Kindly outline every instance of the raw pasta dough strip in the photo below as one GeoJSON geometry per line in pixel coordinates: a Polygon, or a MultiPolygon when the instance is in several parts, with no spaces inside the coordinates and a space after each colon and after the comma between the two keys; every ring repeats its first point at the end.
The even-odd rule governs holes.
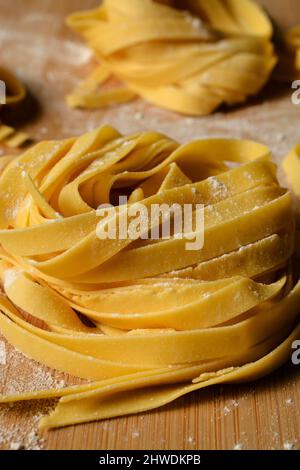
{"type": "Polygon", "coordinates": [[[226,370],[200,376],[200,382],[193,385],[177,385],[156,387],[137,390],[133,395],[132,390],[126,393],[122,392],[102,397],[91,397],[87,394],[81,398],[80,394],[73,396],[71,395],[61,399],[55,410],[48,416],[43,418],[40,423],[41,428],[54,428],[86,422],[148,411],[165,405],[189,393],[211,386],[223,383],[231,383],[246,382],[258,379],[269,374],[283,364],[290,358],[291,346],[295,340],[299,337],[300,331],[299,325],[285,341],[268,354],[256,361],[237,368],[233,367],[226,370]]]}
{"type": "MultiPolygon", "coordinates": [[[[105,304],[102,306],[101,298],[94,308],[89,308],[88,303],[82,302],[87,306],[83,307],[74,302],[73,305],[79,311],[86,314],[92,319],[102,324],[126,330],[133,329],[154,328],[172,328],[178,331],[183,331],[187,329],[195,329],[206,328],[218,325],[234,319],[245,312],[257,306],[260,301],[264,302],[275,296],[279,292],[277,287],[282,286],[281,282],[277,285],[266,287],[265,292],[263,287],[250,282],[245,279],[238,280],[233,278],[232,280],[233,284],[219,289],[216,293],[208,291],[200,296],[199,300],[185,305],[180,303],[180,307],[175,307],[160,312],[134,313],[127,313],[119,312],[117,304],[122,305],[121,301],[126,301],[126,299],[118,298],[118,294],[116,291],[115,310],[111,306],[112,312],[106,313],[105,304]],[[240,291],[242,300],[238,297],[233,297],[236,290],[240,291]],[[222,309],[220,309],[220,302],[222,302],[222,309]],[[210,298],[205,298],[206,294],[210,298]]],[[[180,288],[178,288],[177,295],[180,294],[180,288]]]]}
{"type": "MultiPolygon", "coordinates": [[[[99,396],[109,394],[112,387],[125,390],[152,385],[158,385],[164,383],[169,384],[188,380],[192,380],[204,371],[218,369],[222,370],[230,363],[232,364],[233,358],[226,357],[219,360],[186,367],[175,367],[171,370],[170,368],[137,373],[99,381],[84,383],[80,385],[76,385],[57,389],[33,391],[20,394],[0,397],[0,403],[7,403],[40,399],[62,397],[70,395],[75,396],[95,391],[99,396]]],[[[262,352],[272,350],[273,344],[278,344],[284,335],[282,334],[276,338],[269,339],[265,342],[254,347],[251,351],[253,358],[262,356],[262,352]]],[[[235,358],[238,363],[243,361],[240,354],[239,359],[235,358]]]]}
{"type": "MultiPolygon", "coordinates": [[[[64,250],[71,247],[94,230],[98,222],[96,211],[91,211],[80,215],[76,215],[63,219],[58,219],[55,223],[14,230],[1,230],[0,235],[0,241],[5,248],[9,251],[13,250],[17,254],[23,256],[34,256],[35,254],[50,253],[57,251],[64,250]],[[44,238],[47,233],[48,238],[47,243],[44,243],[44,238]],[[81,225],[81,231],[80,234],[76,228],[81,225]]],[[[223,184],[228,188],[228,193],[222,196],[229,197],[239,193],[262,185],[270,185],[274,182],[274,178],[272,170],[272,163],[262,162],[249,163],[244,166],[219,175],[218,179],[221,185],[223,184]]],[[[216,194],[210,181],[204,180],[203,182],[195,184],[185,188],[187,195],[186,203],[193,201],[207,205],[221,200],[222,194],[216,194]],[[196,192],[196,199],[193,192],[196,192]]],[[[179,192],[175,191],[174,202],[179,192]]],[[[18,185],[20,180],[15,184],[18,185]]]]}
{"type": "MultiPolygon", "coordinates": [[[[11,342],[31,357],[36,358],[31,351],[29,343],[26,347],[25,339],[29,336],[36,337],[38,343],[45,343],[55,351],[57,348],[57,355],[56,368],[63,370],[65,358],[68,350],[86,355],[86,360],[96,358],[112,363],[122,357],[122,364],[132,364],[134,368],[138,362],[140,367],[157,367],[203,361],[234,355],[236,350],[244,352],[256,344],[275,334],[279,331],[293,324],[299,313],[297,307],[299,287],[283,300],[274,304],[273,308],[259,310],[247,319],[232,325],[205,329],[180,332],[164,330],[158,331],[153,330],[143,331],[117,337],[111,337],[94,334],[76,336],[73,332],[71,336],[45,331],[22,320],[8,300],[0,297],[2,309],[16,325],[7,320],[1,315],[1,328],[5,328],[4,333],[11,331],[12,335],[15,333],[17,344],[14,343],[14,336],[9,337],[11,342]],[[284,317],[285,306],[289,307],[290,311],[288,316],[284,317]],[[22,338],[23,343],[19,344],[22,338]]],[[[44,357],[44,350],[41,350],[38,359],[52,366],[53,358],[44,357]]],[[[89,370],[84,369],[82,378],[95,378],[88,376],[89,370]]],[[[99,366],[98,377],[108,372],[102,372],[99,366]]],[[[115,376],[113,368],[110,372],[110,376],[115,376]]],[[[80,368],[76,374],[80,376],[80,368]]]]}

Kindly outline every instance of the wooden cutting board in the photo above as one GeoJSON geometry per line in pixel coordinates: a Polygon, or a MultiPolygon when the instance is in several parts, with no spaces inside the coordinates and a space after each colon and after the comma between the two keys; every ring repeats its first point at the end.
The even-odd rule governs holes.
{"type": "MultiPolygon", "coordinates": [[[[62,2],[31,0],[0,0],[0,63],[15,71],[27,85],[32,96],[26,114],[20,118],[26,123],[25,127],[35,139],[60,138],[79,134],[104,123],[110,123],[126,134],[151,128],[168,134],[182,142],[210,136],[238,137],[259,140],[271,146],[278,164],[291,146],[300,141],[299,121],[300,107],[291,104],[291,90],[273,83],[248,105],[205,118],[194,119],[183,117],[147,104],[143,100],[102,111],[88,112],[69,110],[65,104],[64,96],[93,66],[91,54],[64,25],[64,17],[68,12],[98,5],[96,0],[66,0],[62,2]]],[[[192,394],[164,408],[140,415],[78,426],[37,435],[36,430],[40,414],[51,408],[52,403],[36,403],[22,404],[12,407],[0,406],[0,449],[15,448],[84,449],[231,449],[235,447],[247,449],[269,449],[300,448],[300,386],[299,368],[289,363],[271,376],[252,384],[218,387],[192,394]]],[[[17,392],[40,388],[59,387],[71,380],[26,358],[12,348],[0,336],[0,392],[17,392]]],[[[263,0],[264,4],[284,28],[300,21],[300,0],[263,0]]]]}

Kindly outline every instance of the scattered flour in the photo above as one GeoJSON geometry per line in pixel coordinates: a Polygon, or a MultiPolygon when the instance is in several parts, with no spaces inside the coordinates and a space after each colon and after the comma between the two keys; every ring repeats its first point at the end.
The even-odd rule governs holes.
{"type": "Polygon", "coordinates": [[[284,450],[293,450],[295,446],[295,444],[293,442],[287,441],[285,442],[284,443],[284,450]]]}
{"type": "Polygon", "coordinates": [[[141,112],[136,112],[134,115],[134,119],[138,121],[142,120],[144,117],[143,113],[141,112]]]}
{"type": "Polygon", "coordinates": [[[2,341],[0,341],[0,365],[5,365],[6,363],[6,347],[4,342],[2,341]]]}
{"type": "Polygon", "coordinates": [[[15,269],[9,269],[4,272],[4,288],[7,289],[13,284],[19,275],[20,271],[15,269]]]}
{"type": "Polygon", "coordinates": [[[228,189],[225,184],[215,177],[211,177],[207,180],[210,184],[212,189],[215,196],[220,197],[226,197],[228,194],[228,189]]]}
{"type": "Polygon", "coordinates": [[[287,406],[288,405],[292,405],[293,403],[293,399],[292,398],[288,398],[286,401],[287,406]]]}
{"type": "MultiPolygon", "coordinates": [[[[0,405],[0,449],[20,450],[24,449],[31,450],[38,450],[42,449],[44,443],[38,433],[38,424],[41,418],[52,410],[54,405],[55,401],[42,400],[38,401],[20,402],[0,405]]],[[[8,344],[0,340],[0,362],[1,366],[0,383],[0,394],[5,395],[17,395],[25,392],[56,388],[57,389],[65,387],[65,382],[60,376],[54,377],[48,369],[27,358],[21,353],[8,344]]]]}
{"type": "Polygon", "coordinates": [[[12,442],[10,445],[10,450],[21,450],[22,446],[20,442],[12,442]]]}
{"type": "Polygon", "coordinates": [[[238,450],[236,451],[242,450],[244,449],[244,445],[242,443],[238,443],[234,446],[233,450],[238,450]]]}
{"type": "Polygon", "coordinates": [[[38,424],[42,416],[51,410],[50,403],[46,404],[45,402],[29,402],[25,404],[19,403],[11,405],[0,405],[0,449],[21,450],[42,450],[44,446],[44,441],[38,434],[38,424]]]}

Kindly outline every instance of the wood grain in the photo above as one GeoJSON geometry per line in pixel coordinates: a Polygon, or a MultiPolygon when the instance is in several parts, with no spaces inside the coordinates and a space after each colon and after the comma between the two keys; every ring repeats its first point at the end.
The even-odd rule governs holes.
{"type": "MultiPolygon", "coordinates": [[[[207,118],[195,119],[181,117],[167,111],[158,109],[140,100],[130,104],[107,110],[91,112],[70,111],[64,103],[64,96],[91,67],[86,50],[82,48],[78,39],[64,25],[63,18],[67,13],[77,9],[96,6],[98,2],[94,0],[66,0],[62,2],[30,0],[0,0],[0,40],[1,62],[17,72],[35,98],[31,103],[31,110],[35,109],[35,117],[28,120],[25,127],[37,140],[41,138],[59,138],[80,133],[108,121],[124,132],[133,132],[151,128],[167,133],[181,141],[210,136],[232,136],[260,140],[270,145],[278,162],[293,144],[300,141],[299,123],[300,107],[291,105],[290,90],[272,83],[260,96],[247,106],[219,113],[207,118]]],[[[216,387],[193,394],[161,409],[140,415],[72,427],[43,434],[45,449],[232,449],[238,442],[246,449],[282,449],[285,443],[290,443],[297,449],[300,445],[300,415],[299,368],[288,364],[271,376],[252,384],[216,387]]],[[[47,370],[26,359],[19,360],[20,355],[0,368],[0,384],[2,391],[13,382],[18,382],[21,387],[29,386],[37,372],[47,374],[47,370]]],[[[300,0],[261,0],[261,2],[284,28],[300,22],[300,0]]],[[[32,415],[37,412],[29,405],[22,405],[8,412],[0,412],[0,448],[9,448],[10,442],[1,442],[1,430],[22,428],[29,433],[32,415]]],[[[61,378],[61,374],[50,372],[55,379],[61,378]]]]}

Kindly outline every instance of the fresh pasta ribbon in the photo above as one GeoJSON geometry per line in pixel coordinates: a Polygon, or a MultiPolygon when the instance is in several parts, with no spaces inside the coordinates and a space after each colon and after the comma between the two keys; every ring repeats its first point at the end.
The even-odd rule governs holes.
{"type": "MultiPolygon", "coordinates": [[[[28,356],[50,367],[91,382],[58,390],[44,390],[16,396],[1,396],[0,402],[61,397],[55,412],[41,421],[41,426],[49,428],[140,412],[161,406],[185,394],[214,384],[256,379],[270,372],[287,360],[292,342],[299,332],[299,315],[300,285],[294,278],[290,262],[298,242],[292,196],[278,184],[275,167],[268,148],[255,142],[223,139],[202,140],[182,145],[159,133],[149,132],[124,136],[107,125],[77,138],[40,143],[13,160],[7,157],[7,164],[0,176],[0,278],[3,292],[0,296],[0,330],[10,343],[28,356]],[[148,237],[154,228],[162,227],[162,220],[151,220],[153,205],[174,206],[182,208],[189,204],[196,219],[200,205],[204,216],[204,246],[188,251],[183,226],[174,226],[167,238],[159,231],[154,239],[148,237]],[[123,237],[118,229],[113,237],[99,237],[99,229],[124,220],[132,222],[136,209],[142,206],[147,222],[144,229],[123,237]],[[107,219],[98,209],[105,204],[107,219]]],[[[197,235],[201,228],[193,225],[189,234],[197,235]]],[[[170,214],[166,220],[175,221],[170,214]]]]}
{"type": "Polygon", "coordinates": [[[288,181],[292,188],[295,194],[300,198],[300,145],[295,146],[284,160],[283,165],[288,181]]]}
{"type": "MultiPolygon", "coordinates": [[[[0,112],[1,110],[1,106],[12,107],[18,104],[24,100],[26,96],[26,90],[23,84],[13,75],[7,70],[1,67],[0,68],[0,80],[4,82],[6,92],[5,103],[0,103],[0,112]]],[[[0,119],[0,144],[2,143],[7,146],[11,148],[17,148],[21,147],[31,139],[27,133],[18,131],[12,127],[1,123],[0,119]]]]}
{"type": "Polygon", "coordinates": [[[76,89],[66,99],[71,107],[93,108],[106,106],[130,100],[137,96],[141,96],[152,103],[178,112],[197,116],[210,114],[222,104],[232,105],[243,102],[250,96],[257,94],[267,81],[277,61],[271,40],[273,29],[270,21],[262,9],[253,0],[235,0],[228,2],[221,0],[201,0],[185,2],[167,2],[167,5],[153,0],[129,0],[125,3],[114,0],[105,0],[99,8],[91,11],[75,13],[68,18],[68,25],[82,36],[95,53],[101,65],[76,89]],[[118,88],[102,87],[110,77],[116,77],[125,85],[118,88]]]}
{"type": "Polygon", "coordinates": [[[8,165],[15,157],[15,155],[4,155],[6,156],[1,156],[0,161],[0,176],[2,173],[8,165]]]}

